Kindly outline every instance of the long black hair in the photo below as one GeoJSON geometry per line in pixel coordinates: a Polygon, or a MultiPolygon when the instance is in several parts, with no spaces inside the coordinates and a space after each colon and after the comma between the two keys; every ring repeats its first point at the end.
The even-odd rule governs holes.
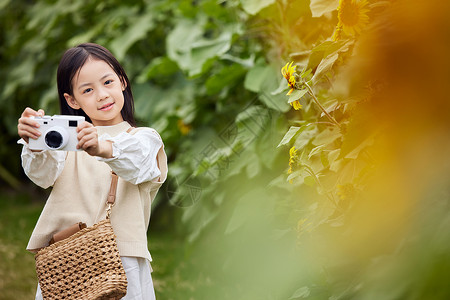
{"type": "Polygon", "coordinates": [[[60,106],[60,111],[62,115],[71,115],[84,116],[87,121],[91,122],[90,118],[86,114],[82,109],[73,109],[68,105],[64,96],[65,92],[73,97],[72,79],[79,70],[85,63],[89,57],[104,61],[111,67],[121,80],[122,84],[126,86],[125,90],[123,91],[124,97],[124,105],[121,111],[122,118],[133,126],[137,126],[134,117],[134,101],[129,80],[123,68],[111,52],[102,46],[92,43],[84,43],[72,48],[68,49],[63,55],[60,61],[57,72],[57,83],[60,106]]]}

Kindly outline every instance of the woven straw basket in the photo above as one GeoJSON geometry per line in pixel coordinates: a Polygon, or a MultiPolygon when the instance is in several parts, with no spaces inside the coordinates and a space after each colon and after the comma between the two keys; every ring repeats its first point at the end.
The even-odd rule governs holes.
{"type": "Polygon", "coordinates": [[[81,230],[67,238],[41,249],[35,256],[37,273],[42,293],[43,299],[119,299],[126,295],[127,285],[127,280],[118,251],[113,230],[109,218],[107,218],[92,226],[81,230]]]}

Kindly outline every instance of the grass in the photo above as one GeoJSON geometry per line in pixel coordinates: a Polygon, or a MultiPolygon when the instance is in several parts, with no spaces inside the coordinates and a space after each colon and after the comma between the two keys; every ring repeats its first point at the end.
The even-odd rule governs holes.
{"type": "MultiPolygon", "coordinates": [[[[10,193],[2,191],[0,195],[0,300],[25,299],[34,299],[37,285],[37,279],[34,267],[34,256],[25,249],[32,231],[43,207],[44,202],[33,200],[29,193],[10,193]]],[[[185,256],[185,249],[182,238],[178,236],[171,230],[166,230],[163,225],[154,230],[150,229],[149,236],[149,246],[153,259],[152,266],[154,270],[152,274],[157,299],[189,299],[188,295],[194,288],[191,282],[184,278],[189,278],[186,262],[182,262],[185,256]]],[[[40,195],[36,198],[45,199],[46,195],[40,195]]]]}
{"type": "Polygon", "coordinates": [[[43,205],[34,203],[25,195],[5,195],[3,192],[0,199],[0,299],[34,299],[37,280],[34,267],[34,256],[25,249],[29,238],[36,222],[38,218],[43,205]]]}

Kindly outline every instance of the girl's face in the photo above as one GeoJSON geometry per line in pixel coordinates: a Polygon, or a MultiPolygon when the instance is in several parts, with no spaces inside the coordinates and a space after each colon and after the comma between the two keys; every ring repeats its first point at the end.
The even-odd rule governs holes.
{"type": "Polygon", "coordinates": [[[124,121],[121,112],[124,105],[124,97],[123,92],[126,87],[114,71],[105,61],[89,58],[80,69],[78,73],[72,78],[72,84],[73,96],[64,92],[64,96],[69,106],[75,109],[82,109],[90,118],[94,126],[108,126],[117,124],[124,121]]]}

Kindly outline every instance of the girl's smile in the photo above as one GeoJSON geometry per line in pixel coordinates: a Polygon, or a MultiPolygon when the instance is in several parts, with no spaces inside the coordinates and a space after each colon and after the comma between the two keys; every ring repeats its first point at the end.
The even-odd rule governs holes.
{"type": "Polygon", "coordinates": [[[124,97],[123,92],[126,87],[118,76],[107,62],[90,57],[79,70],[72,80],[73,96],[66,93],[64,95],[69,106],[75,109],[82,109],[88,115],[95,126],[106,126],[118,124],[123,121],[121,111],[124,105],[124,97]]]}
{"type": "Polygon", "coordinates": [[[114,103],[109,103],[104,105],[98,110],[107,111],[108,111],[113,108],[114,103]]]}

